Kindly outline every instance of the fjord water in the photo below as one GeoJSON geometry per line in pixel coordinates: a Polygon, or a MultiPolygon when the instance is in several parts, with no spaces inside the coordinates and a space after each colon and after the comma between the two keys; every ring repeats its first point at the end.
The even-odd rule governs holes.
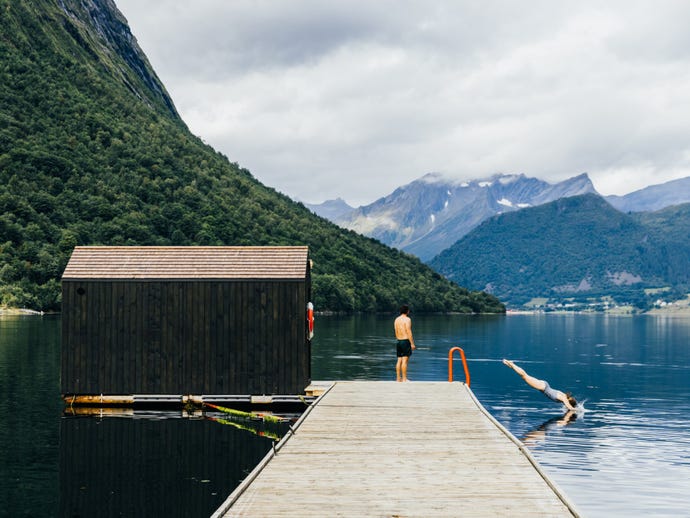
{"type": "MultiPolygon", "coordinates": [[[[468,357],[472,389],[485,407],[518,438],[524,441],[544,468],[585,516],[690,516],[690,438],[686,419],[690,412],[690,319],[649,316],[564,315],[446,316],[411,315],[418,348],[411,358],[409,375],[412,380],[447,380],[448,349],[460,345],[468,357]],[[570,391],[585,404],[585,412],[564,423],[562,408],[529,387],[499,360],[510,357],[534,376],[548,380],[553,387],[570,391]]],[[[0,516],[152,516],[205,516],[218,506],[272,445],[270,438],[209,419],[178,419],[179,412],[138,413],[131,418],[65,416],[59,394],[59,317],[0,317],[0,437],[5,448],[0,460],[0,516]]],[[[343,379],[394,380],[392,320],[390,316],[319,316],[312,348],[312,376],[314,380],[343,379]]],[[[456,354],[455,379],[465,379],[456,354]]],[[[439,427],[453,426],[442,416],[438,416],[439,427]]]]}
{"type": "Polygon", "coordinates": [[[0,439],[4,448],[0,460],[0,517],[69,517],[114,516],[143,517],[160,516],[181,517],[210,515],[265,455],[275,438],[285,434],[288,425],[272,425],[254,422],[237,422],[218,412],[183,418],[181,410],[125,412],[121,415],[72,416],[60,397],[60,318],[56,316],[0,316],[0,439]]]}
{"type": "MultiPolygon", "coordinates": [[[[690,414],[690,319],[655,316],[609,316],[602,314],[538,314],[497,316],[413,316],[413,331],[418,348],[412,355],[408,374],[411,380],[447,380],[449,348],[460,345],[468,358],[471,388],[485,408],[526,445],[552,478],[574,503],[583,516],[690,516],[690,434],[687,421],[690,414]],[[531,375],[548,381],[554,388],[570,392],[584,404],[585,411],[565,423],[563,409],[526,384],[500,360],[510,357],[531,375]]],[[[395,379],[391,316],[325,317],[318,322],[319,339],[313,348],[313,379],[395,379]]],[[[454,379],[464,380],[464,373],[455,354],[454,379]]],[[[439,426],[453,426],[440,415],[439,426]]]]}

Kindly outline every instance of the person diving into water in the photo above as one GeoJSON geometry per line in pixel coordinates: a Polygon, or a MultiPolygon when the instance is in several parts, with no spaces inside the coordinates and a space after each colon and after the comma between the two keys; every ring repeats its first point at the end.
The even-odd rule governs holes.
{"type": "Polygon", "coordinates": [[[517,374],[521,376],[526,383],[533,388],[540,391],[548,398],[555,402],[564,404],[569,411],[576,410],[577,402],[573,396],[569,392],[567,393],[551,388],[547,381],[538,379],[527,374],[525,370],[514,364],[512,360],[503,359],[504,364],[514,370],[517,374]]]}

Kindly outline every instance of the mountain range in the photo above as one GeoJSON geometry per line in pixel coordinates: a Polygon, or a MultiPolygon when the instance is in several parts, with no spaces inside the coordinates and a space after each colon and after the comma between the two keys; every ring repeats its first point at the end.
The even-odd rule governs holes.
{"type": "Polygon", "coordinates": [[[564,198],[537,207],[499,215],[488,219],[430,262],[435,269],[452,279],[474,288],[480,286],[500,297],[513,307],[523,305],[535,298],[564,302],[607,301],[646,307],[661,294],[673,298],[685,295],[690,287],[690,204],[678,205],[654,212],[625,213],[616,209],[600,196],[590,193],[585,195],[564,198]]]}
{"type": "Polygon", "coordinates": [[[313,263],[312,282],[316,310],[349,311],[394,311],[401,303],[408,303],[417,311],[503,312],[505,308],[493,295],[469,291],[447,280],[414,257],[337,226],[313,214],[303,206],[256,180],[253,175],[191,134],[113,0],[0,0],[0,305],[53,311],[60,308],[60,277],[75,245],[308,245],[313,263]]]}
{"type": "MultiPolygon", "coordinates": [[[[357,208],[350,207],[341,199],[308,206],[312,211],[344,227],[374,238],[428,261],[460,239],[486,219],[499,214],[537,206],[563,198],[597,192],[586,173],[554,184],[522,175],[495,175],[489,178],[471,181],[457,181],[436,173],[431,173],[397,189],[392,193],[368,205],[357,208]]],[[[690,201],[690,177],[644,188],[624,196],[609,196],[605,198],[611,205],[624,212],[650,211],[690,201]]]]}
{"type": "Polygon", "coordinates": [[[610,204],[619,210],[626,212],[638,212],[657,211],[665,208],[690,202],[690,177],[679,179],[656,185],[649,186],[622,196],[618,196],[614,195],[605,197],[610,204]]]}

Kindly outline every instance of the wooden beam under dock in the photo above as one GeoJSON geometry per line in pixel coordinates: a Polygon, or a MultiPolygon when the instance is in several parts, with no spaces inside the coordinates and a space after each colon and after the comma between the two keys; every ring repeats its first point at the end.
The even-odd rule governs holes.
{"type": "Polygon", "coordinates": [[[316,399],[316,395],[307,392],[305,396],[299,395],[178,395],[156,394],[126,395],[110,395],[106,394],[94,395],[86,395],[68,394],[62,396],[65,405],[69,407],[78,406],[89,406],[93,407],[108,406],[149,406],[164,405],[183,406],[189,404],[200,406],[209,403],[226,405],[235,403],[257,405],[302,404],[310,404],[316,399]]]}
{"type": "Polygon", "coordinates": [[[449,516],[579,516],[574,506],[548,477],[519,441],[490,416],[465,384],[438,382],[354,382],[334,383],[303,416],[296,426],[228,498],[214,515],[218,517],[339,516],[436,517],[449,516]]]}

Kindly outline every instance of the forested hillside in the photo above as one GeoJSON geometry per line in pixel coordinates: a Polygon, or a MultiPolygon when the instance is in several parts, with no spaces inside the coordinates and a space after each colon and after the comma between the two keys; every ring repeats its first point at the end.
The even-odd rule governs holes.
{"type": "Polygon", "coordinates": [[[74,245],[309,245],[314,263],[313,277],[316,308],[349,311],[390,311],[402,302],[408,302],[418,311],[504,311],[497,298],[477,291],[472,293],[443,278],[415,258],[339,228],[255,180],[250,173],[192,136],[177,114],[173,104],[130,33],[125,21],[110,0],[0,0],[0,305],[53,310],[60,308],[60,277],[74,245]]]}
{"type": "Polygon", "coordinates": [[[490,290],[512,306],[518,306],[534,298],[579,301],[612,299],[620,303],[629,303],[645,309],[662,292],[669,297],[686,295],[690,282],[690,205],[680,206],[653,213],[629,215],[618,211],[597,195],[589,194],[560,200],[545,205],[505,214],[490,219],[434,259],[430,264],[453,279],[470,287],[490,290]]]}
{"type": "Polygon", "coordinates": [[[663,268],[664,277],[670,284],[682,286],[690,286],[690,202],[679,205],[673,206],[654,212],[642,212],[630,214],[634,219],[644,225],[649,233],[650,239],[659,244],[658,254],[662,259],[657,267],[663,268]]]}

